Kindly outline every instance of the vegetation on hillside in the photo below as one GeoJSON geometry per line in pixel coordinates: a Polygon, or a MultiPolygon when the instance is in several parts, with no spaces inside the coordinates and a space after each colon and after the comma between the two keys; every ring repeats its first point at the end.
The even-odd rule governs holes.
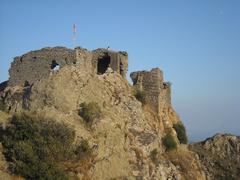
{"type": "Polygon", "coordinates": [[[75,150],[75,154],[80,158],[83,156],[90,155],[92,152],[92,150],[87,140],[82,140],[78,146],[77,146],[75,150]]]}
{"type": "Polygon", "coordinates": [[[150,157],[153,163],[157,165],[158,164],[160,163],[159,158],[159,153],[157,149],[156,148],[154,149],[150,152],[150,157]]]}
{"type": "Polygon", "coordinates": [[[0,111],[5,111],[5,105],[1,97],[0,98],[0,111]]]}
{"type": "Polygon", "coordinates": [[[174,149],[177,147],[177,144],[173,136],[169,133],[165,135],[162,140],[164,145],[165,146],[167,151],[174,149]]]}
{"type": "Polygon", "coordinates": [[[100,118],[102,114],[100,106],[95,102],[88,102],[90,103],[83,102],[85,103],[81,103],[80,106],[81,107],[78,113],[83,119],[86,124],[90,126],[92,125],[94,121],[100,118]]]}
{"type": "Polygon", "coordinates": [[[59,123],[55,121],[24,113],[13,116],[10,121],[9,125],[5,128],[0,129],[1,136],[0,139],[3,145],[4,149],[4,154],[7,161],[9,161],[9,167],[10,171],[27,179],[68,179],[68,175],[63,164],[74,159],[80,158],[80,156],[84,154],[79,152],[87,151],[81,145],[76,148],[73,145],[75,137],[75,132],[72,128],[67,125],[63,123],[59,123]]]}
{"type": "Polygon", "coordinates": [[[7,90],[4,94],[4,96],[1,96],[0,99],[0,110],[2,111],[6,111],[6,98],[7,98],[11,95],[11,91],[9,90],[7,90]]]}
{"type": "Polygon", "coordinates": [[[187,136],[186,134],[186,130],[183,124],[181,123],[176,123],[178,124],[174,124],[173,127],[175,130],[177,134],[178,139],[181,144],[187,144],[188,142],[187,136]]]}

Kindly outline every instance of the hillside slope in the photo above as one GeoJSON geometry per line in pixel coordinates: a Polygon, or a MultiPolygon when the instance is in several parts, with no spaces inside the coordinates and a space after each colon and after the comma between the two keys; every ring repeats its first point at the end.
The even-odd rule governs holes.
{"type": "MultiPolygon", "coordinates": [[[[125,79],[128,65],[128,54],[122,51],[116,52],[106,49],[99,49],[91,51],[81,48],[67,50],[71,55],[65,57],[65,49],[61,48],[45,48],[15,58],[10,80],[0,84],[0,130],[6,134],[6,127],[12,127],[9,120],[17,113],[25,113],[34,115],[40,121],[46,119],[52,122],[63,122],[64,126],[75,130],[69,150],[76,150],[80,142],[86,142],[85,147],[91,152],[86,159],[82,153],[81,158],[59,163],[64,173],[68,174],[70,179],[127,180],[141,179],[162,180],[183,180],[228,179],[238,179],[240,172],[240,142],[239,137],[227,135],[217,135],[203,142],[188,145],[186,133],[184,126],[171,104],[171,83],[164,81],[163,72],[158,68],[154,68],[150,71],[139,71],[131,73],[133,86],[125,79]],[[62,65],[59,70],[53,70],[52,65],[62,65]],[[36,64],[42,65],[43,67],[36,66],[36,64]],[[46,71],[41,71],[42,67],[46,71]]],[[[1,144],[0,153],[0,178],[9,179],[22,179],[12,175],[9,161],[4,156],[4,148],[1,144]]],[[[49,128],[58,134],[60,140],[63,133],[58,133],[58,128],[49,128]]],[[[42,138],[46,128],[42,125],[41,135],[37,137],[42,138]]],[[[29,140],[24,137],[20,140],[24,143],[29,140]]],[[[5,145],[9,142],[1,136],[5,145]]],[[[9,146],[8,152],[11,152],[14,146],[9,146]]],[[[41,140],[47,147],[52,145],[41,140]]],[[[31,146],[34,154],[36,148],[31,146]]],[[[29,127],[37,121],[33,120],[29,127]]],[[[38,147],[38,143],[31,143],[38,147]]],[[[49,137],[45,132],[44,137],[49,137]]]]}
{"type": "MultiPolygon", "coordinates": [[[[102,75],[95,75],[73,66],[63,68],[57,73],[35,84],[32,88],[32,94],[30,97],[30,109],[40,114],[44,114],[55,119],[64,121],[74,126],[77,132],[79,138],[87,139],[93,146],[97,146],[97,157],[89,175],[94,179],[129,178],[138,177],[148,179],[153,178],[160,179],[181,177],[184,173],[163,155],[165,152],[165,148],[162,144],[162,138],[167,132],[171,132],[177,141],[176,133],[173,128],[164,128],[158,117],[147,106],[143,106],[134,96],[134,90],[129,83],[118,74],[110,71],[102,75]],[[84,125],[83,121],[77,113],[82,102],[95,102],[100,106],[104,116],[98,122],[94,123],[91,130],[87,129],[84,125]],[[150,155],[154,149],[158,150],[160,160],[156,165],[152,161],[150,155]]],[[[166,120],[172,125],[180,120],[172,108],[170,108],[163,115],[166,120]]],[[[198,164],[194,159],[194,154],[191,160],[193,164],[188,171],[192,171],[193,177],[199,177],[203,176],[199,170],[198,164]]],[[[174,156],[182,155],[178,151],[174,156]]]]}
{"type": "MultiPolygon", "coordinates": [[[[147,105],[143,106],[135,97],[133,87],[119,74],[110,70],[102,75],[93,74],[80,67],[72,66],[67,66],[62,68],[57,72],[37,82],[32,86],[30,95],[26,103],[28,110],[45,117],[49,117],[58,121],[62,121],[71,125],[76,130],[77,134],[76,139],[87,139],[95,151],[96,157],[91,167],[87,173],[91,179],[122,179],[126,178],[131,179],[169,179],[190,178],[203,179],[204,176],[200,169],[200,165],[195,159],[195,155],[178,143],[179,148],[171,153],[165,153],[165,148],[162,142],[162,137],[167,133],[171,133],[177,142],[176,132],[172,127],[174,123],[181,122],[175,111],[171,107],[165,110],[161,117],[156,116],[147,105]],[[94,102],[99,105],[103,114],[102,118],[92,124],[91,128],[86,127],[83,118],[77,114],[82,102],[94,102]],[[178,157],[185,158],[186,162],[192,164],[186,169],[183,163],[175,161],[178,157]],[[157,161],[153,161],[151,154],[154,149],[157,154],[157,161]],[[167,121],[167,127],[161,122],[161,118],[167,121]]],[[[82,170],[74,169],[80,179],[84,177],[82,170]]],[[[18,100],[9,102],[9,107],[11,107],[11,102],[17,103],[21,103],[21,97],[18,100]]],[[[8,99],[15,97],[14,92],[8,94],[8,99]]],[[[18,88],[17,94],[21,94],[24,89],[18,88]]],[[[21,111],[21,108],[10,108],[15,111],[21,111]]],[[[8,91],[13,91],[14,88],[9,88],[8,91]]]]}
{"type": "Polygon", "coordinates": [[[205,141],[193,144],[190,147],[191,150],[195,151],[198,155],[204,170],[207,176],[207,179],[217,179],[221,180],[228,179],[239,179],[240,175],[240,137],[228,134],[216,134],[216,135],[212,137],[205,140],[205,141]]]}

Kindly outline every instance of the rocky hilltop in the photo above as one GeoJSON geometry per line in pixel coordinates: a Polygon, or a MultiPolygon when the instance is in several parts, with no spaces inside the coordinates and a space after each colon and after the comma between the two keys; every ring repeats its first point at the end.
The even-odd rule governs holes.
{"type": "Polygon", "coordinates": [[[240,137],[228,134],[216,134],[216,135],[212,137],[205,140],[205,141],[193,144],[190,147],[190,149],[197,153],[199,157],[199,159],[206,174],[207,179],[239,179],[240,175],[240,137]]]}
{"type": "MultiPolygon", "coordinates": [[[[231,172],[231,165],[235,165],[233,178],[239,176],[239,139],[225,140],[229,143],[224,151],[219,144],[218,148],[214,145],[206,149],[208,156],[202,156],[199,152],[211,143],[197,144],[188,147],[186,133],[183,124],[171,105],[171,84],[164,81],[163,73],[159,68],[155,68],[150,71],[139,71],[131,73],[133,86],[126,80],[126,76],[128,65],[128,53],[123,51],[116,52],[108,49],[99,49],[91,51],[81,48],[70,49],[59,47],[54,48],[44,48],[40,50],[30,52],[14,59],[9,71],[10,75],[9,81],[0,84],[1,108],[0,118],[3,130],[7,127],[12,114],[23,112],[30,112],[41,117],[70,125],[76,133],[75,142],[83,140],[87,141],[91,150],[95,155],[86,163],[90,165],[84,170],[77,165],[72,168],[64,168],[66,172],[73,174],[69,179],[176,179],[210,179],[216,177],[216,162],[213,156],[215,151],[220,151],[223,155],[218,157],[222,160],[228,158],[229,164],[222,164],[228,166],[227,172],[231,172]],[[84,104],[92,104],[96,104],[102,115],[94,119],[86,124],[86,117],[81,113],[84,104]],[[235,154],[234,163],[230,157],[230,152],[235,154]],[[58,71],[54,68],[59,66],[58,71]]],[[[2,154],[1,169],[2,175],[6,174],[6,178],[11,179],[8,163],[2,154]]],[[[225,143],[224,137],[218,136],[225,143]]]]}

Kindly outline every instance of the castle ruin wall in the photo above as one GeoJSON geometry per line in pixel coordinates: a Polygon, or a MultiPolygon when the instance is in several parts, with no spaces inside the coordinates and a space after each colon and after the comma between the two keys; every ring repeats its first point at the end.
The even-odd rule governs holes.
{"type": "Polygon", "coordinates": [[[9,81],[9,85],[11,86],[20,85],[24,85],[26,81],[30,84],[34,83],[36,80],[40,79],[49,75],[52,69],[53,65],[57,65],[62,66],[69,65],[75,63],[76,63],[74,56],[74,50],[69,49],[61,47],[57,47],[53,48],[44,48],[40,50],[30,52],[19,57],[14,58],[14,60],[11,64],[11,68],[9,70],[9,74],[10,76],[9,81]]]}
{"type": "Polygon", "coordinates": [[[133,86],[138,90],[142,91],[146,94],[146,98],[147,102],[153,111],[159,114],[164,108],[166,108],[170,107],[171,103],[171,88],[170,83],[167,83],[163,81],[163,73],[159,68],[155,68],[150,71],[139,71],[131,73],[130,75],[133,81],[133,86]]]}
{"type": "Polygon", "coordinates": [[[68,65],[82,66],[84,70],[88,71],[92,73],[103,74],[109,66],[115,71],[121,74],[126,79],[126,75],[128,66],[128,56],[126,52],[117,52],[106,49],[98,49],[93,51],[89,51],[80,47],[74,49],[70,49],[63,47],[56,47],[52,48],[45,48],[27,53],[21,56],[15,57],[13,62],[11,63],[11,67],[9,70],[9,74],[10,76],[8,86],[15,86],[17,85],[24,86],[25,83],[32,84],[38,80],[45,77],[49,76],[53,71],[56,66],[61,67],[68,65]],[[102,68],[100,73],[98,73],[98,67],[102,68]],[[108,57],[108,60],[103,58],[108,57]],[[99,64],[101,60],[101,64],[99,64]]]}

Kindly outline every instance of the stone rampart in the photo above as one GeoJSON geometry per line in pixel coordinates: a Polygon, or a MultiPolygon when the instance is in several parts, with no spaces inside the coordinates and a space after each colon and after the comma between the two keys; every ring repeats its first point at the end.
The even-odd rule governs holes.
{"type": "Polygon", "coordinates": [[[93,51],[89,51],[80,47],[74,49],[70,49],[63,47],[56,47],[52,48],[45,48],[27,53],[21,56],[15,57],[13,62],[11,63],[11,67],[9,71],[10,76],[8,86],[15,86],[17,85],[24,86],[24,84],[32,84],[36,81],[42,78],[49,76],[56,68],[60,68],[64,66],[69,65],[84,66],[86,70],[93,73],[102,74],[110,67],[115,71],[121,74],[125,78],[127,73],[128,65],[128,54],[125,52],[117,52],[106,49],[97,49],[93,51]]]}

